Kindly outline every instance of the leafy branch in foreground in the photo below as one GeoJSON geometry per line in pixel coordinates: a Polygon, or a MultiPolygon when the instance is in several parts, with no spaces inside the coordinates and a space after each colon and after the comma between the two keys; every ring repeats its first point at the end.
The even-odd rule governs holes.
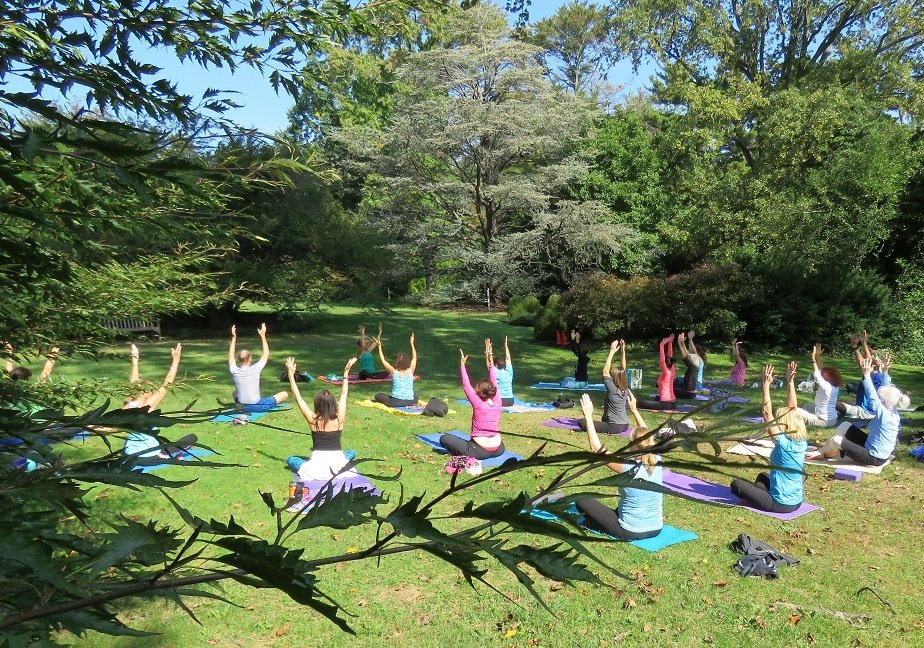
{"type": "MultiPolygon", "coordinates": [[[[108,403],[86,415],[69,417],[53,411],[38,412],[30,419],[16,410],[0,410],[5,439],[15,430],[23,444],[7,447],[10,453],[38,455],[48,468],[27,473],[0,466],[0,532],[7,541],[0,545],[0,578],[5,584],[0,603],[0,630],[12,637],[50,639],[51,631],[64,630],[80,635],[87,629],[115,635],[144,636],[118,619],[119,606],[127,599],[160,597],[171,600],[198,622],[187,601],[190,597],[226,598],[204,586],[231,579],[249,587],[278,589],[352,634],[348,612],[324,588],[321,566],[423,551],[457,568],[470,585],[481,584],[506,597],[488,578],[492,564],[510,572],[540,605],[546,606],[535,587],[535,573],[563,584],[585,583],[607,585],[583,560],[616,577],[624,576],[589,548],[602,537],[587,534],[565,510],[578,498],[611,496],[614,488],[629,486],[671,492],[634,477],[632,471],[588,481],[590,471],[610,461],[626,461],[651,450],[627,444],[605,456],[578,449],[547,455],[545,442],[530,458],[463,481],[453,477],[445,490],[431,497],[401,494],[396,505],[381,494],[362,490],[340,491],[329,481],[316,497],[312,508],[294,516],[269,493],[260,493],[276,525],[276,534],[267,540],[235,520],[202,519],[184,507],[167,491],[192,485],[195,480],[170,480],[134,470],[139,458],[113,450],[97,458],[69,463],[62,461],[51,444],[70,440],[76,431],[89,429],[106,441],[130,431],[199,421],[215,413],[186,410],[172,415],[135,410],[107,411],[108,403]],[[85,498],[88,488],[101,483],[136,490],[157,487],[190,529],[186,534],[157,521],[141,521],[128,517],[112,520],[93,515],[85,498]],[[306,556],[305,538],[321,529],[343,529],[375,524],[375,540],[360,552],[306,556]],[[477,487],[499,477],[538,468],[554,468],[560,471],[538,494],[495,500],[477,487]],[[561,524],[524,514],[534,506],[559,515],[561,524]],[[552,503],[547,497],[552,491],[564,494],[552,503]],[[541,537],[551,541],[542,547],[535,542],[541,537]]],[[[679,446],[694,451],[694,460],[675,460],[667,453],[664,466],[719,472],[715,456],[699,451],[699,445],[712,446],[723,433],[703,432],[660,443],[653,451],[664,454],[679,446]]],[[[226,464],[196,459],[196,466],[210,468],[230,467],[226,464]]],[[[399,480],[395,477],[372,476],[378,482],[399,480]]],[[[353,461],[346,469],[375,459],[353,461]]]]}

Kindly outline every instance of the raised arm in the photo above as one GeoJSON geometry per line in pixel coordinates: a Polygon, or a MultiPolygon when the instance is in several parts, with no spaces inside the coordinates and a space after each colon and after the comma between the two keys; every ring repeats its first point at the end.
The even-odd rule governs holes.
{"type": "Polygon", "coordinates": [[[771,364],[763,367],[762,380],[762,416],[765,422],[770,423],[774,421],[774,415],[770,390],[770,386],[774,379],[774,368],[771,364]]]}
{"type": "Polygon", "coordinates": [[[381,341],[381,336],[373,339],[378,348],[378,354],[381,362],[386,371],[390,374],[394,374],[395,370],[394,366],[389,363],[385,358],[384,354],[383,345],[381,341]]]}
{"type": "Polygon", "coordinates": [[[506,365],[508,368],[512,368],[512,359],[509,344],[508,338],[509,337],[505,336],[504,344],[506,365]]]}
{"type": "Polygon", "coordinates": [[[627,367],[626,356],[626,345],[625,340],[620,340],[621,358],[620,363],[622,371],[625,371],[627,367]]]}
{"type": "MultiPolygon", "coordinates": [[[[609,454],[603,444],[602,444],[596,431],[593,419],[594,409],[593,403],[588,393],[584,393],[580,398],[581,407],[585,422],[588,441],[591,451],[603,454],[609,454]]],[[[622,472],[623,468],[622,464],[618,463],[607,463],[607,467],[615,472],[622,472]]]]}
{"type": "Polygon", "coordinates": [[[156,409],[166,395],[168,389],[173,383],[175,379],[180,361],[182,352],[182,346],[179,342],[171,352],[172,360],[171,365],[160,386],[157,390],[144,399],[141,405],[146,406],[151,410],[156,409]]]}
{"type": "Polygon", "coordinates": [[[685,342],[685,333],[680,332],[677,337],[678,346],[680,350],[682,358],[686,359],[689,354],[685,342]]]}
{"type": "Polygon", "coordinates": [[[821,372],[824,367],[821,360],[822,348],[820,343],[816,343],[813,347],[811,354],[811,357],[813,369],[813,377],[824,389],[828,390],[831,388],[831,384],[825,380],[821,372]]]}
{"type": "Polygon", "coordinates": [[[669,370],[666,363],[666,355],[665,348],[668,343],[668,338],[663,338],[659,345],[659,360],[660,368],[662,373],[667,373],[669,370]]]}
{"type": "Polygon", "coordinates": [[[635,421],[637,427],[643,427],[647,428],[647,425],[640,412],[637,406],[637,400],[635,396],[631,391],[627,391],[627,403],[635,421]]]}
{"type": "Polygon", "coordinates": [[[139,351],[136,345],[133,342],[130,346],[131,367],[130,372],[130,383],[134,383],[140,381],[140,369],[139,364],[140,356],[139,351]]]}
{"type": "Polygon", "coordinates": [[[694,341],[695,332],[692,330],[690,330],[687,335],[687,339],[689,344],[689,353],[691,354],[698,355],[698,352],[695,346],[694,341]]]}
{"type": "Polygon", "coordinates": [[[617,352],[620,346],[619,340],[612,342],[604,365],[602,370],[602,374],[604,379],[610,376],[611,366],[613,358],[617,352]]]}
{"type": "Polygon", "coordinates": [[[262,346],[261,357],[258,362],[264,364],[268,363],[270,351],[266,335],[267,331],[266,324],[263,322],[258,330],[258,334],[261,340],[262,346]]]}
{"type": "Polygon", "coordinates": [[[377,340],[381,338],[382,332],[382,325],[383,324],[379,323],[378,328],[378,336],[371,338],[371,343],[367,350],[371,353],[378,345],[377,340]]]}
{"type": "Polygon", "coordinates": [[[494,360],[493,357],[493,346],[492,342],[490,338],[485,338],[485,356],[486,366],[489,370],[493,365],[494,360]]]}
{"type": "Polygon", "coordinates": [[[880,362],[880,373],[882,377],[882,384],[887,385],[892,383],[890,372],[892,364],[892,357],[890,352],[886,352],[883,356],[880,362]]]}
{"type": "Polygon", "coordinates": [[[231,330],[231,338],[229,346],[228,357],[229,368],[232,370],[236,367],[236,325],[232,325],[231,330]]]}
{"type": "Polygon", "coordinates": [[[355,357],[351,357],[347,362],[343,374],[343,379],[341,392],[338,409],[338,418],[341,424],[341,429],[346,419],[346,413],[349,388],[349,371],[357,361],[355,357]]]}
{"type": "MultiPolygon", "coordinates": [[[[294,357],[288,357],[285,361],[290,388],[297,405],[303,416],[310,425],[314,423],[316,417],[315,414],[301,396],[295,377],[297,367],[296,362],[294,357]]],[[[348,382],[346,371],[344,374],[344,385],[348,382]]]]}
{"type": "Polygon", "coordinates": [[[14,366],[12,358],[14,354],[13,347],[9,342],[5,342],[4,346],[7,356],[5,362],[5,370],[7,374],[12,373],[14,366]]]}
{"type": "Polygon", "coordinates": [[[798,401],[795,384],[795,378],[798,368],[798,364],[794,361],[787,364],[787,397],[788,399],[787,406],[791,408],[798,408],[798,401]]]}
{"type": "Polygon", "coordinates": [[[38,379],[40,383],[46,381],[53,371],[55,365],[59,354],[59,348],[55,346],[51,350],[48,356],[38,379]]]}
{"type": "Polygon", "coordinates": [[[415,334],[412,332],[410,336],[410,345],[412,354],[411,356],[410,365],[409,369],[410,369],[412,375],[416,374],[416,369],[418,360],[418,356],[415,344],[415,334]]]}
{"type": "Polygon", "coordinates": [[[868,333],[865,329],[862,330],[859,338],[862,346],[863,352],[863,357],[866,359],[872,359],[872,354],[868,346],[868,333]]]}
{"type": "Polygon", "coordinates": [[[731,341],[731,349],[733,364],[737,364],[741,361],[739,348],[737,339],[736,338],[731,341]]]}
{"type": "Polygon", "coordinates": [[[866,358],[860,366],[863,376],[862,384],[865,390],[872,410],[875,411],[882,405],[871,379],[872,367],[873,363],[871,358],[866,358]]]}
{"type": "Polygon", "coordinates": [[[468,357],[461,348],[460,350],[460,377],[464,393],[473,406],[477,403],[481,401],[471,384],[469,376],[467,371],[466,364],[468,357]]]}

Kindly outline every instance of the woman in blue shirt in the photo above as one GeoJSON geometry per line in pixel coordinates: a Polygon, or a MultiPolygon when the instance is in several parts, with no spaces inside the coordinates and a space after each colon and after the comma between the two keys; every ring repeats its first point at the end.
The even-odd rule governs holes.
{"type": "MultiPolygon", "coordinates": [[[[615,511],[599,501],[592,499],[578,500],[575,505],[584,513],[584,525],[626,541],[656,537],[663,528],[662,493],[642,488],[619,487],[620,501],[615,511]]],[[[660,486],[662,482],[662,469],[659,456],[648,452],[640,456],[636,460],[625,463],[608,463],[607,467],[617,473],[629,473],[634,480],[643,480],[660,486]]],[[[636,423],[629,449],[636,448],[641,449],[654,445],[653,438],[638,410],[635,397],[628,391],[627,401],[636,423]]],[[[580,401],[586,424],[586,430],[591,450],[604,454],[608,452],[598,438],[593,419],[594,407],[589,395],[584,393],[580,401]]]]}
{"type": "MultiPolygon", "coordinates": [[[[496,377],[498,393],[504,407],[512,407],[515,403],[515,399],[512,386],[514,374],[508,339],[505,335],[504,347],[505,353],[504,357],[495,356],[493,361],[496,371],[496,377]]],[[[490,338],[486,344],[491,345],[490,338]]]]}
{"type": "Polygon", "coordinates": [[[769,388],[775,377],[773,365],[765,366],[763,372],[763,397],[762,414],[765,422],[769,424],[768,431],[775,445],[770,457],[770,462],[774,467],[769,473],[760,473],[754,483],[739,479],[732,480],[731,492],[741,498],[747,506],[774,513],[789,513],[799,508],[803,501],[803,482],[805,453],[807,446],[807,432],[805,422],[798,412],[798,404],[794,382],[797,366],[796,362],[790,362],[787,368],[788,405],[777,409],[774,415],[769,388]]]}
{"type": "Polygon", "coordinates": [[[807,454],[807,458],[813,459],[819,457],[831,458],[846,457],[858,465],[882,466],[889,461],[897,443],[901,420],[898,410],[910,406],[910,398],[892,384],[884,385],[877,390],[872,382],[873,362],[872,358],[863,358],[859,365],[863,374],[862,387],[865,391],[874,415],[869,424],[868,433],[848,422],[842,423],[831,438],[817,451],[807,454]]]}
{"type": "Polygon", "coordinates": [[[391,394],[377,393],[374,400],[389,407],[404,407],[414,405],[418,402],[414,388],[414,379],[418,358],[415,343],[415,336],[412,332],[410,336],[411,356],[403,352],[396,353],[393,365],[386,361],[380,336],[372,339],[378,347],[378,352],[381,363],[392,378],[392,387],[391,394]]]}

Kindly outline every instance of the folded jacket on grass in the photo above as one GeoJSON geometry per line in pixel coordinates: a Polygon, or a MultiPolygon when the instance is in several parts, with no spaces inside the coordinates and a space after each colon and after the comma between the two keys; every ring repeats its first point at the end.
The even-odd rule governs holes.
{"type": "MultiPolygon", "coordinates": [[[[503,407],[503,412],[512,414],[521,413],[526,413],[552,411],[558,409],[549,402],[543,403],[535,403],[521,400],[515,398],[513,406],[507,406],[503,407]]],[[[471,403],[466,399],[457,399],[456,402],[467,407],[471,407],[471,403]]]]}
{"type": "MultiPolygon", "coordinates": [[[[665,524],[658,535],[652,538],[630,541],[629,543],[641,549],[651,552],[655,552],[672,545],[699,539],[697,535],[691,531],[683,530],[665,524]]],[[[559,517],[547,511],[536,509],[530,509],[529,514],[540,519],[562,523],[559,517]]],[[[621,541],[620,539],[587,527],[581,526],[588,532],[613,539],[615,541],[621,541]]],[[[570,507],[569,512],[577,513],[576,507],[570,507]]]]}
{"type": "Polygon", "coordinates": [[[606,391],[606,386],[602,383],[591,383],[584,387],[563,387],[560,383],[554,382],[539,382],[530,386],[532,389],[556,391],[556,390],[565,391],[606,391]]]}
{"type": "MultiPolygon", "coordinates": [[[[480,460],[481,464],[486,467],[501,465],[509,461],[521,461],[523,457],[506,449],[505,452],[497,457],[480,460]]],[[[444,453],[448,451],[439,444],[439,440],[443,433],[433,433],[424,435],[416,435],[417,439],[429,445],[439,452],[444,453]]],[[[464,440],[469,440],[470,436],[459,430],[452,430],[444,433],[450,434],[464,440]]]]}
{"type": "Polygon", "coordinates": [[[729,486],[718,484],[680,473],[664,470],[662,480],[664,486],[676,492],[695,499],[707,502],[744,508],[757,513],[783,520],[790,520],[815,510],[819,511],[820,507],[803,502],[798,509],[789,513],[776,513],[765,511],[745,505],[740,498],[732,493],[729,486]]]}
{"type": "MultiPolygon", "coordinates": [[[[848,457],[832,459],[806,459],[805,464],[824,466],[835,469],[844,468],[874,474],[882,473],[883,468],[889,465],[894,457],[890,457],[889,461],[880,466],[862,466],[854,464],[848,457]]],[[[760,439],[740,443],[724,451],[731,454],[737,454],[747,456],[761,456],[768,459],[773,448],[772,441],[760,439]]]]}
{"type": "MultiPolygon", "coordinates": [[[[214,454],[213,451],[200,448],[191,448],[176,458],[194,465],[197,463],[194,459],[214,454]]],[[[161,464],[141,465],[134,466],[133,470],[139,471],[146,473],[162,469],[170,466],[183,465],[175,463],[165,463],[161,464]]]]}
{"type": "MultiPolygon", "coordinates": [[[[377,495],[381,493],[370,480],[362,475],[356,473],[334,479],[329,483],[332,490],[332,496],[341,492],[359,489],[368,491],[372,494],[377,495]]],[[[307,496],[288,507],[289,512],[302,514],[309,513],[316,505],[316,498],[326,490],[329,480],[314,480],[301,483],[303,488],[308,490],[307,496]]]]}

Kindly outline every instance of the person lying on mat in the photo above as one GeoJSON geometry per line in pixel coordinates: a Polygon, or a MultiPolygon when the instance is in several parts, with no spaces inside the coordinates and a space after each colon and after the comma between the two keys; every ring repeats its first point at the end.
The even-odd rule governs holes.
{"type": "MultiPolygon", "coordinates": [[[[160,447],[162,442],[153,435],[136,431],[128,434],[123,450],[124,455],[137,455],[134,463],[138,465],[153,465],[162,463],[163,459],[184,457],[186,451],[197,442],[197,435],[188,434],[164,447],[160,447]]],[[[140,393],[124,401],[122,409],[146,408],[149,412],[156,410],[166,395],[168,389],[175,380],[182,353],[182,346],[179,342],[171,351],[172,362],[160,386],[154,391],[140,393]]],[[[140,383],[140,352],[133,342],[130,348],[131,361],[130,384],[140,383]]],[[[156,427],[150,429],[156,432],[156,427]]]]}
{"type": "MultiPolygon", "coordinates": [[[[29,380],[32,376],[32,372],[29,368],[22,366],[14,366],[13,359],[14,351],[12,346],[9,342],[5,342],[4,346],[7,356],[5,363],[5,374],[12,380],[29,380]]],[[[50,351],[46,358],[43,368],[38,378],[38,382],[45,382],[50,376],[58,359],[59,349],[56,345],[50,351]]]]}
{"type": "MultiPolygon", "coordinates": [[[[604,411],[602,420],[593,422],[595,429],[597,433],[618,435],[626,431],[629,427],[626,405],[629,392],[626,370],[626,363],[625,344],[624,340],[612,342],[603,370],[603,381],[606,388],[606,396],[603,406],[604,411]],[[613,356],[621,349],[620,367],[612,367],[613,356]]],[[[586,421],[582,418],[579,422],[581,429],[586,431],[586,421]]]]}
{"type": "Polygon", "coordinates": [[[377,346],[380,360],[392,380],[392,387],[391,394],[379,393],[375,395],[374,400],[389,407],[404,407],[418,404],[418,400],[414,388],[414,378],[416,370],[418,357],[415,345],[415,336],[412,332],[410,336],[411,357],[403,352],[397,353],[394,358],[394,366],[385,360],[381,335],[372,339],[377,346]]]}
{"type": "Polygon", "coordinates": [[[258,334],[261,339],[262,350],[260,359],[254,364],[251,352],[246,349],[242,349],[236,353],[236,326],[232,326],[228,357],[229,368],[235,387],[233,397],[239,411],[252,413],[270,411],[288,398],[288,393],[283,391],[272,396],[260,397],[260,376],[269,359],[269,347],[266,335],[266,326],[264,322],[258,330],[258,334]]]}
{"type": "Polygon", "coordinates": [[[817,427],[831,427],[837,424],[838,413],[836,407],[839,390],[842,381],[840,372],[834,367],[823,367],[821,360],[822,347],[817,342],[813,347],[811,355],[816,391],[814,412],[801,408],[797,410],[807,425],[817,427]]]}
{"type": "MultiPolygon", "coordinates": [[[[364,324],[358,326],[359,333],[358,348],[355,357],[358,362],[358,380],[382,379],[390,377],[388,371],[377,371],[374,357],[372,353],[378,345],[373,338],[366,335],[364,324]]],[[[382,326],[379,322],[378,337],[380,339],[382,332],[382,326]]]]}
{"type": "Polygon", "coordinates": [[[496,369],[493,363],[493,354],[490,340],[485,340],[485,349],[488,378],[481,378],[473,388],[466,367],[467,357],[460,348],[460,374],[463,390],[473,408],[470,440],[461,439],[453,435],[445,434],[440,437],[439,442],[451,455],[468,456],[481,460],[500,456],[506,451],[499,430],[499,424],[503,407],[497,388],[496,369]]]}
{"type": "MultiPolygon", "coordinates": [[[[864,329],[860,335],[851,335],[850,342],[858,366],[862,365],[863,359],[870,359],[873,364],[873,370],[870,376],[874,389],[878,391],[881,387],[893,383],[890,375],[891,361],[891,355],[887,353],[881,359],[870,352],[867,342],[868,338],[867,333],[864,329]],[[859,348],[862,343],[862,354],[859,348]]],[[[836,407],[838,413],[851,419],[870,420],[876,415],[865,389],[861,387],[856,392],[855,404],[850,404],[843,402],[837,402],[836,407]]]]}
{"type": "Polygon", "coordinates": [[[769,424],[768,432],[774,443],[770,458],[771,465],[785,470],[774,469],[758,474],[754,483],[740,479],[732,480],[730,487],[732,493],[741,498],[746,505],[765,511],[776,513],[789,513],[799,508],[803,501],[803,480],[805,451],[807,447],[807,434],[805,422],[798,413],[798,404],[794,382],[797,366],[795,362],[789,362],[787,370],[788,403],[786,407],[779,407],[774,413],[770,393],[771,384],[775,378],[773,365],[764,366],[762,378],[763,397],[762,414],[764,421],[769,424]]]}
{"type": "Polygon", "coordinates": [[[504,346],[505,353],[504,356],[495,356],[493,363],[496,370],[496,378],[499,396],[504,407],[509,407],[515,405],[515,400],[512,386],[514,373],[508,339],[505,335],[504,346]]]}
{"type": "Polygon", "coordinates": [[[707,353],[705,348],[698,350],[694,343],[695,331],[691,330],[687,334],[687,342],[689,353],[692,359],[697,357],[701,360],[697,367],[696,384],[697,390],[703,390],[703,379],[707,361],[707,353]]]}
{"type": "Polygon", "coordinates": [[[699,373],[699,368],[703,363],[699,355],[695,353],[695,346],[692,352],[687,348],[685,335],[682,331],[677,337],[678,344],[686,369],[683,378],[675,378],[674,385],[674,394],[679,399],[692,399],[696,397],[698,391],[697,384],[697,380],[699,373]]]}
{"type": "MultiPolygon", "coordinates": [[[[660,492],[632,487],[619,487],[619,505],[615,511],[599,501],[592,499],[579,500],[574,503],[584,515],[584,526],[627,541],[656,537],[663,527],[662,503],[663,497],[660,492]]],[[[658,485],[662,485],[662,469],[659,455],[648,453],[640,456],[636,460],[625,463],[608,463],[607,467],[615,472],[630,474],[633,479],[646,481],[658,485]]],[[[638,410],[634,396],[629,390],[627,401],[636,423],[629,449],[636,448],[640,450],[654,445],[653,438],[638,410]]],[[[600,441],[593,424],[593,403],[586,392],[581,398],[581,405],[584,416],[589,444],[592,451],[607,455],[607,450],[600,441]]]]}
{"type": "Polygon", "coordinates": [[[589,346],[585,343],[581,343],[581,335],[576,329],[572,329],[571,334],[571,343],[570,347],[576,358],[576,363],[574,373],[574,379],[577,383],[577,387],[586,387],[588,380],[588,366],[590,361],[589,354],[589,346]]]}
{"type": "Polygon", "coordinates": [[[733,364],[728,378],[714,381],[710,384],[719,385],[727,385],[741,387],[745,385],[748,365],[747,356],[740,351],[740,343],[736,338],[731,341],[731,352],[733,364]]]}
{"type": "Polygon", "coordinates": [[[868,433],[848,422],[842,423],[828,441],[817,450],[806,454],[807,459],[846,457],[858,465],[869,466],[880,466],[888,462],[894,451],[898,438],[901,421],[901,417],[898,410],[906,408],[910,405],[909,397],[892,384],[885,385],[876,390],[872,381],[873,363],[871,359],[865,357],[859,365],[863,374],[862,386],[865,390],[875,413],[869,424],[868,433]]]}
{"type": "Polygon", "coordinates": [[[285,361],[289,382],[296,404],[310,427],[312,439],[312,450],[309,460],[294,456],[286,460],[287,465],[303,481],[329,480],[336,474],[338,478],[356,475],[355,471],[342,471],[349,461],[341,447],[341,436],[345,426],[347,402],[349,387],[349,371],[357,361],[355,357],[351,357],[345,365],[339,403],[334,398],[329,390],[323,389],[315,395],[313,409],[303,400],[295,379],[297,369],[295,357],[290,357],[285,361]]]}
{"type": "Polygon", "coordinates": [[[658,395],[656,400],[638,400],[637,404],[639,408],[651,410],[673,410],[676,405],[676,399],[674,391],[674,385],[676,368],[674,363],[673,350],[674,333],[662,339],[659,345],[659,360],[661,372],[657,381],[658,395]]]}

